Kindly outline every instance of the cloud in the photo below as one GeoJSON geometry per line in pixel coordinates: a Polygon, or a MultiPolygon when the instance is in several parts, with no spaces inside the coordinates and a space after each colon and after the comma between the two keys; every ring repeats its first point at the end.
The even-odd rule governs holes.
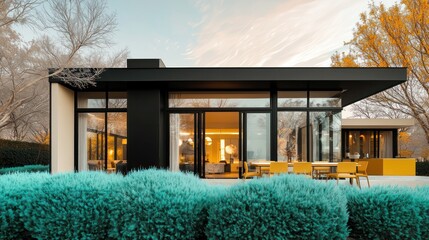
{"type": "Polygon", "coordinates": [[[190,46],[186,56],[194,61],[196,66],[283,66],[287,67],[318,66],[330,66],[330,56],[336,51],[341,49],[346,41],[352,39],[352,30],[359,18],[359,14],[367,9],[367,2],[359,0],[308,0],[266,1],[252,0],[240,1],[236,0],[206,4],[202,1],[196,1],[205,18],[194,27],[201,29],[196,36],[197,40],[195,44],[190,46]]]}

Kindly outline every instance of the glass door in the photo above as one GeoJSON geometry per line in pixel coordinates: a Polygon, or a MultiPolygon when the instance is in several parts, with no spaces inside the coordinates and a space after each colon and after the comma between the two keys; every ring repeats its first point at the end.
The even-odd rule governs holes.
{"type": "Polygon", "coordinates": [[[205,142],[203,147],[204,151],[203,157],[204,161],[204,170],[205,178],[239,178],[239,149],[240,145],[239,140],[239,112],[205,112],[204,131],[204,136],[205,142]]]}

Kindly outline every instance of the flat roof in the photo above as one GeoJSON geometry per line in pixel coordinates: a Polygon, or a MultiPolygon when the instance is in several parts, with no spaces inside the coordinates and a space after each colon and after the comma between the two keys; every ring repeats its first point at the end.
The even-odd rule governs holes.
{"type": "MultiPolygon", "coordinates": [[[[274,90],[283,91],[291,90],[336,91],[341,92],[342,106],[345,106],[407,81],[407,68],[307,68],[259,67],[253,68],[233,67],[231,68],[106,68],[97,81],[99,89],[109,86],[109,90],[121,89],[134,88],[140,86],[162,88],[166,90],[177,91],[266,91],[274,90]]],[[[50,78],[50,82],[61,82],[57,79],[50,78]]],[[[97,88],[91,88],[84,91],[96,90],[97,88]]]]}
{"type": "Polygon", "coordinates": [[[412,126],[415,124],[414,119],[342,119],[342,129],[396,129],[408,127],[412,126]]]}

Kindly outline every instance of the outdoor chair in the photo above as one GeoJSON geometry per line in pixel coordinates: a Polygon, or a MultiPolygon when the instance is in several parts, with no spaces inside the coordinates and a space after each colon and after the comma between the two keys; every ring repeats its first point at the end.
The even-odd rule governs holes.
{"type": "Polygon", "coordinates": [[[243,163],[244,172],[243,175],[244,180],[245,179],[246,179],[250,177],[259,177],[260,175],[260,173],[256,172],[250,172],[249,169],[248,164],[245,160],[243,163]]]}
{"type": "Polygon", "coordinates": [[[288,172],[288,162],[271,162],[269,172],[270,172],[270,176],[277,174],[287,174],[288,172]]]}
{"type": "Polygon", "coordinates": [[[365,177],[367,179],[368,187],[370,187],[370,185],[369,178],[367,173],[368,161],[359,161],[358,168],[358,170],[356,174],[357,178],[357,179],[359,182],[360,185],[360,177],[365,177]]]}
{"type": "MultiPolygon", "coordinates": [[[[327,177],[326,175],[330,173],[331,173],[331,167],[317,166],[315,167],[313,167],[313,175],[315,179],[319,179],[323,176],[327,177]]],[[[329,162],[327,161],[321,161],[324,162],[329,162]]]]}
{"type": "Polygon", "coordinates": [[[353,179],[355,179],[358,186],[361,189],[360,184],[356,174],[356,166],[357,166],[355,162],[339,162],[337,166],[337,172],[335,173],[331,173],[327,175],[327,180],[331,178],[335,178],[337,181],[337,185],[338,183],[340,178],[349,178],[352,184],[353,179]]]}
{"type": "Polygon", "coordinates": [[[296,174],[302,174],[307,176],[311,178],[312,178],[312,163],[310,162],[297,162],[293,163],[293,173],[296,174]]]}

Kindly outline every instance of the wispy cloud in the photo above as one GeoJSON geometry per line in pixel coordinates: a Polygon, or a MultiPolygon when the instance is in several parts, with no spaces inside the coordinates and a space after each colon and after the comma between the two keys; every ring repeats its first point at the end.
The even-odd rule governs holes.
{"type": "Polygon", "coordinates": [[[330,66],[330,56],[337,50],[342,48],[344,41],[350,40],[352,36],[352,30],[359,18],[359,13],[367,10],[368,2],[361,0],[293,0],[283,1],[238,0],[205,4],[203,0],[195,2],[204,15],[204,19],[196,25],[199,29],[195,45],[190,46],[186,56],[193,60],[197,66],[330,66]]]}

